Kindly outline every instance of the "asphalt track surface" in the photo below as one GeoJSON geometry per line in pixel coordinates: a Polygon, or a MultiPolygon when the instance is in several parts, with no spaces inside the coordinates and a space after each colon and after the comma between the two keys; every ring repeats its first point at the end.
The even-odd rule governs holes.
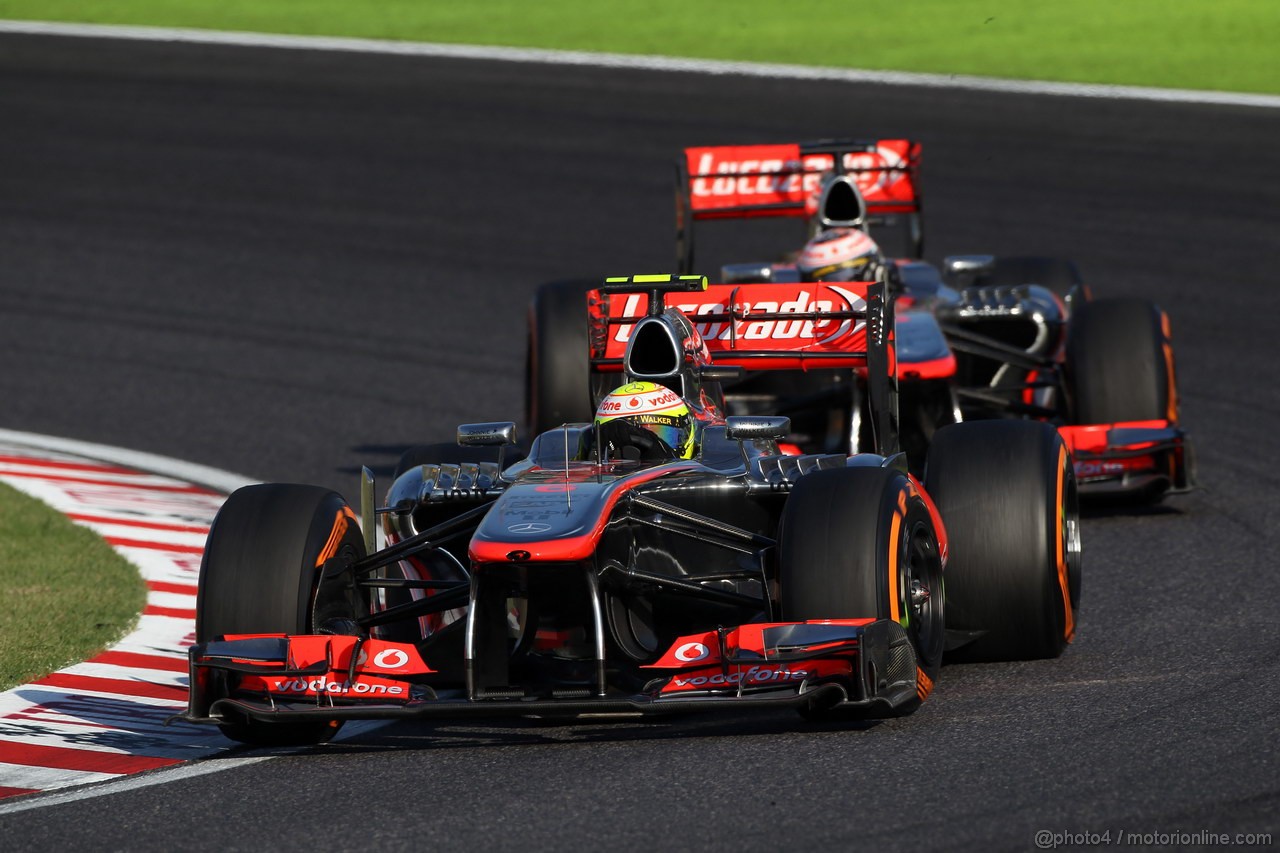
{"type": "MultiPolygon", "coordinates": [[[[601,849],[1033,849],[1036,833],[1274,832],[1280,827],[1278,572],[1280,395],[1275,388],[1280,111],[1119,102],[492,63],[4,36],[0,53],[0,426],[157,452],[269,480],[316,482],[353,494],[359,464],[387,471],[406,446],[449,437],[457,422],[520,418],[525,306],[534,285],[553,278],[668,270],[672,259],[670,161],[682,145],[904,134],[924,140],[929,258],[966,250],[1074,256],[1099,293],[1155,297],[1172,314],[1186,422],[1196,436],[1203,490],[1150,512],[1094,512],[1084,524],[1085,587],[1079,639],[1059,661],[948,667],[928,704],[911,718],[858,727],[812,726],[789,714],[708,716],[650,723],[392,725],[349,742],[155,787],[0,816],[5,849],[601,849]]],[[[792,246],[797,234],[722,236],[703,259],[744,259],[792,246]]]]}

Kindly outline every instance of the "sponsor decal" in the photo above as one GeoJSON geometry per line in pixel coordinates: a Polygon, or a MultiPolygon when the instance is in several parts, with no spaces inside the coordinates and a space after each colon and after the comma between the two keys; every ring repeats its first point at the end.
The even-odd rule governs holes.
{"type": "MultiPolygon", "coordinates": [[[[517,493],[509,492],[502,508],[502,518],[494,520],[497,525],[508,521],[511,525],[522,524],[550,524],[566,515],[566,503],[563,493],[555,490],[544,493],[542,490],[532,492],[522,489],[517,493]]],[[[544,532],[544,530],[532,530],[523,532],[544,532]]]]}
{"type": "MultiPolygon", "coordinates": [[[[697,332],[708,341],[739,339],[746,341],[795,341],[821,345],[858,332],[866,324],[851,319],[827,320],[806,318],[788,319],[750,319],[751,314],[796,314],[829,313],[837,311],[866,311],[866,302],[861,296],[847,289],[828,284],[824,288],[842,297],[844,305],[829,299],[815,299],[811,290],[802,288],[789,300],[732,303],[681,304],[674,307],[691,319],[711,314],[725,314],[731,310],[744,318],[730,323],[722,321],[695,323],[697,332]]],[[[623,305],[619,319],[638,319],[644,315],[641,305],[644,298],[641,294],[630,294],[623,305]]],[[[629,338],[634,324],[618,325],[613,338],[614,342],[625,343],[629,338]]]]}
{"type": "MultiPolygon", "coordinates": [[[[371,669],[386,670],[392,672],[430,672],[431,668],[422,661],[413,650],[394,647],[387,648],[378,640],[370,640],[369,647],[360,649],[360,655],[356,659],[356,665],[364,670],[366,665],[371,669]],[[371,662],[369,658],[371,653],[373,657],[371,662]]],[[[340,661],[340,651],[336,647],[333,652],[333,661],[340,661]]],[[[338,670],[343,670],[343,663],[334,663],[338,670]]],[[[317,658],[317,662],[325,660],[327,658],[317,658]]]]}
{"type": "Polygon", "coordinates": [[[701,177],[693,179],[691,191],[693,196],[701,198],[716,196],[794,195],[802,191],[815,191],[820,181],[820,174],[804,175],[798,173],[802,165],[797,160],[768,159],[722,160],[717,162],[713,152],[703,152],[698,159],[695,174],[716,176],[711,178],[701,177]],[[791,174],[782,175],[784,171],[791,174]]]}
{"type": "Polygon", "coordinates": [[[405,690],[401,685],[378,682],[372,683],[358,680],[354,683],[348,680],[340,681],[331,681],[327,675],[308,680],[303,678],[285,679],[275,679],[270,681],[270,690],[277,693],[292,694],[325,693],[332,694],[376,695],[405,695],[405,690]]]}
{"type": "Polygon", "coordinates": [[[1115,461],[1081,461],[1074,464],[1075,475],[1079,477],[1123,474],[1127,468],[1123,463],[1115,461]]]}
{"type": "MultiPolygon", "coordinates": [[[[770,145],[757,149],[758,154],[738,159],[737,148],[699,151],[691,167],[692,174],[697,175],[691,182],[690,193],[696,199],[732,199],[735,204],[765,204],[783,200],[806,199],[819,193],[824,175],[833,171],[834,159],[831,154],[812,154],[799,159],[769,156],[770,145]]],[[[898,150],[881,144],[872,152],[852,152],[844,154],[844,168],[854,179],[862,195],[874,197],[906,178],[908,165],[898,150]]],[[[797,149],[791,146],[773,147],[774,153],[797,149]]]]}
{"type": "Polygon", "coordinates": [[[388,649],[379,653],[373,660],[373,665],[381,668],[392,669],[403,667],[409,663],[409,657],[403,650],[397,649],[388,649]]]}
{"type": "Polygon", "coordinates": [[[704,644],[696,642],[691,642],[682,645],[675,650],[675,657],[683,662],[694,662],[705,659],[710,653],[708,647],[704,644]]]}
{"type": "Polygon", "coordinates": [[[534,522],[521,523],[510,525],[507,527],[508,532],[519,533],[536,533],[545,532],[551,529],[551,525],[549,524],[534,522]]]}
{"type": "Polygon", "coordinates": [[[677,676],[672,679],[671,686],[678,688],[701,687],[713,688],[735,686],[740,684],[755,685],[772,683],[801,681],[811,675],[810,670],[793,670],[786,668],[761,667],[753,665],[748,670],[726,673],[717,673],[712,675],[684,676],[677,676]]]}
{"type": "Polygon", "coordinates": [[[484,495],[484,490],[478,487],[459,488],[452,486],[445,488],[433,488],[431,495],[431,500],[436,501],[461,500],[474,500],[476,497],[484,495]]]}
{"type": "Polygon", "coordinates": [[[652,391],[637,394],[625,399],[618,399],[616,395],[629,393],[625,387],[615,392],[608,398],[601,402],[597,414],[603,416],[654,412],[680,405],[684,402],[679,396],[668,388],[662,387],[652,391]]]}

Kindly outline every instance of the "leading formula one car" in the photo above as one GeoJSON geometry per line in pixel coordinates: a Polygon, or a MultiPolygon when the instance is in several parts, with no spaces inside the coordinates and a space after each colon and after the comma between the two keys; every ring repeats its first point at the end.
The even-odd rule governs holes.
{"type": "MultiPolygon", "coordinates": [[[[901,238],[905,256],[892,261],[889,280],[897,295],[897,356],[901,383],[902,441],[915,471],[921,471],[933,434],[942,426],[964,420],[1000,417],[1034,418],[1056,425],[1072,450],[1083,494],[1149,502],[1194,486],[1190,440],[1180,423],[1169,317],[1154,304],[1140,299],[1094,299],[1071,261],[1038,257],[964,256],[946,259],[943,272],[923,260],[923,206],[919,189],[920,144],[903,138],[868,141],[833,140],[801,144],[687,148],[677,162],[677,263],[682,272],[692,271],[697,227],[716,221],[777,217],[803,219],[817,238],[782,261],[732,264],[723,267],[719,281],[741,286],[732,292],[733,306],[742,311],[796,310],[797,302],[776,299],[772,286],[819,279],[837,283],[840,269],[803,266],[810,249],[838,233],[871,233],[884,244],[901,238]]],[[[619,367],[623,340],[603,334],[598,300],[587,283],[569,281],[543,286],[531,304],[527,377],[527,421],[536,432],[562,420],[583,417],[606,390],[619,367]]],[[[842,367],[786,373],[753,371],[725,388],[731,413],[777,413],[792,417],[790,443],[806,451],[856,451],[870,447],[864,378],[842,367]]],[[[638,303],[613,303],[610,321],[638,316],[638,303]]]]}
{"type": "Polygon", "coordinates": [[[935,436],[923,481],[911,474],[897,445],[894,313],[887,281],[805,286],[812,303],[784,313],[745,313],[729,307],[726,290],[695,276],[637,276],[610,280],[598,287],[601,299],[644,302],[642,317],[611,325],[628,336],[620,382],[592,421],[562,424],[536,437],[525,457],[516,449],[514,423],[463,425],[454,444],[431,445],[407,454],[380,508],[366,469],[359,518],[337,493],[311,486],[270,483],[232,493],[212,524],[201,568],[187,720],[216,724],[235,741],[270,744],[322,742],[346,720],[505,715],[662,714],[715,709],[792,707],[809,716],[885,717],[911,713],[930,695],[944,653],[982,660],[1056,657],[1074,636],[1080,583],[1080,545],[1075,481],[1066,446],[1054,428],[1034,422],[998,421],[952,425],[935,436]],[[865,373],[876,447],[863,453],[785,454],[778,445],[791,426],[779,416],[723,416],[721,383],[744,368],[792,370],[815,364],[842,365],[865,373]],[[735,329],[728,338],[701,336],[689,316],[735,329]],[[788,324],[789,335],[760,336],[751,332],[755,323],[788,324]],[[373,548],[379,516],[387,545],[373,548]]]}

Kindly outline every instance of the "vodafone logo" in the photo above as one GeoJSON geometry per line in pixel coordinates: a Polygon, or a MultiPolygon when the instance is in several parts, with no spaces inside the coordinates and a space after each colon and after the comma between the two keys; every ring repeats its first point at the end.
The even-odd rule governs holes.
{"type": "Polygon", "coordinates": [[[753,665],[745,672],[740,671],[727,674],[718,673],[711,676],[677,677],[673,679],[672,685],[677,688],[704,687],[715,688],[735,685],[741,683],[755,685],[776,682],[786,682],[801,681],[810,675],[809,671],[767,668],[753,665]]]}
{"type": "Polygon", "coordinates": [[[682,662],[694,662],[705,659],[710,653],[707,646],[698,642],[691,642],[682,645],[675,650],[675,657],[682,662]]]}
{"type": "MultiPolygon", "coordinates": [[[[387,649],[377,654],[373,659],[372,665],[379,668],[390,669],[397,669],[410,664],[410,658],[407,653],[399,649],[387,649]]],[[[368,660],[368,656],[365,651],[361,650],[357,659],[357,665],[364,666],[368,660]]]]}
{"type": "Polygon", "coordinates": [[[409,663],[409,656],[404,651],[397,649],[390,649],[382,651],[374,658],[373,663],[376,667],[391,669],[403,667],[409,663]]]}
{"type": "MultiPolygon", "coordinates": [[[[598,415],[637,414],[659,412],[683,402],[679,396],[669,389],[664,387],[631,396],[624,401],[616,398],[603,400],[597,410],[598,415]]],[[[627,388],[622,388],[620,392],[625,393],[627,388]]]]}
{"type": "Polygon", "coordinates": [[[339,694],[402,695],[406,692],[403,687],[393,684],[342,681],[344,682],[330,681],[326,675],[312,680],[303,679],[273,680],[270,684],[270,689],[274,692],[290,694],[322,693],[339,694]]]}

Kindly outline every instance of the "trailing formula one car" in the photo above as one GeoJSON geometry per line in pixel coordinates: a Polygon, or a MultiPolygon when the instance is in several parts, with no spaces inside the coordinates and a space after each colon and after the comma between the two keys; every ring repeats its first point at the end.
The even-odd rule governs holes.
{"type": "Polygon", "coordinates": [[[508,715],[572,718],[584,714],[663,714],[718,709],[791,707],[810,717],[885,717],[911,713],[930,695],[944,652],[977,660],[1055,658],[1074,637],[1080,583],[1080,545],[1075,480],[1062,437],[1045,423],[998,421],[954,425],[937,433],[923,481],[911,474],[897,446],[894,311],[886,281],[807,286],[812,303],[787,312],[744,315],[702,277],[639,276],[608,280],[597,289],[602,302],[641,300],[643,315],[630,323],[619,382],[588,421],[558,425],[533,439],[526,457],[516,449],[514,423],[463,424],[454,443],[427,446],[407,453],[381,507],[375,506],[373,477],[365,471],[358,517],[334,491],[284,483],[248,487],[231,494],[212,525],[202,564],[186,720],[217,724],[228,737],[251,744],[322,742],[346,720],[508,715]],[[864,371],[876,447],[863,453],[784,454],[778,445],[791,428],[784,416],[723,416],[720,383],[742,370],[795,370],[815,363],[864,371]],[[700,335],[690,317],[743,329],[728,339],[700,335]],[[788,334],[757,336],[746,331],[753,322],[787,323],[788,334]],[[379,516],[387,545],[374,548],[379,516]]]}
{"type": "MultiPolygon", "coordinates": [[[[1057,426],[1071,449],[1083,494],[1146,501],[1191,488],[1194,480],[1190,440],[1181,426],[1168,316],[1153,303],[1136,299],[1094,299],[1071,261],[1038,257],[961,256],[947,259],[942,271],[923,260],[923,207],[918,186],[921,145],[910,140],[834,141],[803,144],[687,148],[677,163],[677,262],[682,273],[693,268],[697,226],[729,219],[781,217],[804,219],[812,237],[805,250],[778,262],[738,263],[723,267],[719,281],[732,285],[731,304],[743,312],[794,311],[813,297],[807,289],[794,301],[779,300],[772,288],[821,279],[832,285],[856,271],[841,267],[839,242],[870,233],[887,242],[901,236],[907,257],[890,260],[889,281],[897,296],[897,359],[901,386],[902,440],[915,472],[921,471],[933,434],[946,424],[982,418],[1013,417],[1039,419],[1057,426]]],[[[570,281],[547,284],[536,294],[530,312],[526,417],[534,431],[588,415],[619,369],[622,333],[604,334],[598,296],[587,283],[570,281]]],[[[729,412],[774,413],[790,416],[794,430],[787,442],[805,451],[854,452],[870,447],[864,377],[841,367],[785,373],[754,371],[725,387],[729,412]]],[[[613,302],[609,323],[638,316],[640,302],[613,302]]],[[[734,334],[726,325],[716,330],[702,324],[703,336],[734,334]]],[[[860,269],[869,276],[884,259],[876,247],[876,261],[860,269]]]]}

